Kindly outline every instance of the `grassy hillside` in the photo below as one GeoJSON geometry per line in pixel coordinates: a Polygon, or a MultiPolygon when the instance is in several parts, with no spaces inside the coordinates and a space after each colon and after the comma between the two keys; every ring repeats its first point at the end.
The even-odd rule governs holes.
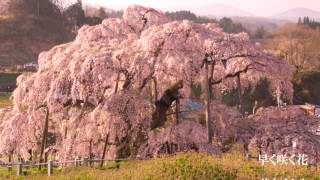
{"type": "Polygon", "coordinates": [[[0,66],[14,66],[18,64],[22,64],[36,61],[40,52],[51,49],[55,45],[70,41],[73,37],[66,27],[65,22],[61,14],[57,11],[55,6],[47,0],[37,1],[33,0],[15,1],[11,0],[6,14],[1,14],[0,21],[0,66]],[[38,14],[36,10],[36,3],[40,1],[38,14]]]}
{"type": "Polygon", "coordinates": [[[23,64],[28,62],[32,62],[36,61],[40,52],[48,50],[55,45],[63,43],[71,40],[67,32],[62,26],[60,22],[49,17],[40,17],[29,15],[25,17],[14,18],[0,19],[0,39],[1,43],[0,48],[0,66],[14,66],[17,64],[23,64]]]}
{"type": "MultiPolygon", "coordinates": [[[[132,161],[117,163],[110,163],[106,166],[102,168],[71,168],[55,171],[55,175],[51,178],[46,177],[44,169],[41,173],[35,173],[35,170],[29,171],[32,175],[26,176],[26,179],[39,180],[45,179],[70,180],[75,179],[80,180],[90,180],[113,179],[117,180],[122,179],[219,179],[223,180],[228,179],[260,179],[264,177],[271,179],[273,178],[282,179],[288,178],[289,179],[295,178],[296,179],[315,179],[319,178],[320,170],[317,171],[315,168],[298,166],[278,166],[268,165],[262,166],[259,162],[253,161],[248,162],[240,153],[236,153],[226,154],[222,156],[211,156],[203,154],[190,153],[188,154],[182,154],[170,157],[165,157],[152,160],[140,161],[132,161]]],[[[0,172],[0,177],[15,177],[9,175],[7,170],[2,169],[0,172]]]]}

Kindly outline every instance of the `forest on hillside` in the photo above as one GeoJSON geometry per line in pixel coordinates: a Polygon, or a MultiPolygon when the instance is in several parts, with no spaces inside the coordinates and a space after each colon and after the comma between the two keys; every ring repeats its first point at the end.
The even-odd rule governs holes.
{"type": "Polygon", "coordinates": [[[65,4],[65,1],[57,0],[13,0],[8,2],[7,6],[7,11],[0,15],[0,67],[13,67],[31,62],[37,62],[37,59],[40,52],[49,50],[56,45],[68,42],[74,39],[80,27],[85,24],[93,25],[101,23],[102,19],[110,15],[102,9],[104,8],[96,9],[97,13],[95,16],[86,16],[83,7],[82,1],[80,0],[73,3],[65,4]]]}
{"type": "Polygon", "coordinates": [[[315,21],[309,20],[309,18],[305,17],[296,24],[290,24],[279,28],[272,32],[268,33],[264,33],[262,43],[262,48],[269,50],[285,61],[291,65],[293,73],[292,81],[294,85],[295,94],[294,101],[295,104],[303,104],[307,102],[315,104],[320,104],[320,53],[319,49],[320,45],[320,23],[315,21]]]}

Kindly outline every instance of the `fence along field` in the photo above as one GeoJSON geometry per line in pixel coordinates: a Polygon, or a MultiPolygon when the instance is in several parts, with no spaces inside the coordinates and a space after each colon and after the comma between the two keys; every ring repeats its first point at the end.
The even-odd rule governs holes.
{"type": "Polygon", "coordinates": [[[56,161],[50,160],[44,163],[30,163],[29,161],[23,162],[0,163],[0,167],[5,168],[10,172],[12,172],[14,168],[16,171],[16,176],[23,176],[23,169],[27,170],[31,168],[38,168],[40,171],[43,167],[47,172],[47,176],[52,176],[54,168],[61,167],[71,167],[69,166],[78,167],[80,166],[85,167],[93,167],[98,165],[102,167],[109,162],[115,162],[117,163],[121,161],[129,161],[134,159],[115,159],[111,160],[105,159],[96,159],[84,158],[82,159],[78,159],[67,161],[56,161]]]}

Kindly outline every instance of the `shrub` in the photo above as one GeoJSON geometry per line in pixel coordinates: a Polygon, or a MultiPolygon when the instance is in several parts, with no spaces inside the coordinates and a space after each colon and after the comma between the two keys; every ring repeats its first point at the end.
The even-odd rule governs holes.
{"type": "MultiPolygon", "coordinates": [[[[257,107],[255,108],[262,107],[266,107],[270,106],[275,105],[275,101],[269,89],[269,82],[267,78],[261,78],[257,84],[253,91],[251,86],[250,86],[244,89],[241,96],[242,103],[241,105],[241,109],[240,109],[242,113],[248,112],[249,114],[253,112],[252,111],[255,105],[255,100],[257,103],[257,107]]],[[[222,95],[222,102],[227,105],[232,106],[240,105],[239,104],[239,100],[237,92],[237,89],[233,89],[231,90],[225,91],[222,95]]]]}
{"type": "Polygon", "coordinates": [[[298,74],[293,78],[294,92],[294,104],[303,104],[307,102],[309,103],[316,104],[320,104],[320,93],[319,95],[320,89],[320,71],[306,71],[308,72],[303,72],[298,74]]]}

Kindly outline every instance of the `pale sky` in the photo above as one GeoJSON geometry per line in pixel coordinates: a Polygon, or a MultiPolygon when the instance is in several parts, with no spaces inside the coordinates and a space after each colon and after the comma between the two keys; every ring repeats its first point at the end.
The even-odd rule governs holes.
{"type": "Polygon", "coordinates": [[[242,10],[246,11],[258,16],[270,16],[281,13],[289,9],[294,8],[307,8],[320,11],[320,0],[83,0],[84,3],[88,3],[94,5],[98,5],[110,8],[117,9],[123,9],[129,5],[136,4],[163,10],[163,11],[182,10],[182,9],[189,10],[193,10],[198,7],[202,7],[208,5],[217,3],[231,5],[242,10]]]}

